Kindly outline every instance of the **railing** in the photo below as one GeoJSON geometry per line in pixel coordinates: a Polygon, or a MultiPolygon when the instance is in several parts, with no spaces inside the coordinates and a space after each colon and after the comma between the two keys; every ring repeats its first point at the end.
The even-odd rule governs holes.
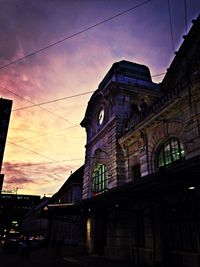
{"type": "Polygon", "coordinates": [[[145,119],[146,118],[151,114],[161,110],[165,105],[167,103],[173,99],[173,98],[178,97],[180,96],[180,92],[184,90],[189,84],[189,81],[187,77],[180,82],[172,89],[169,91],[164,95],[154,102],[151,106],[146,108],[146,109],[140,112],[140,117],[137,122],[138,123],[145,119]]]}

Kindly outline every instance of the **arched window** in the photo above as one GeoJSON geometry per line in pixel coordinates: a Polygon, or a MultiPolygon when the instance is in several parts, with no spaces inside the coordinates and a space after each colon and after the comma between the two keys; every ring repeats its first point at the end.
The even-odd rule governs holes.
{"type": "Polygon", "coordinates": [[[185,154],[183,144],[180,142],[178,138],[173,137],[169,139],[159,148],[157,156],[157,167],[161,167],[166,166],[174,162],[183,158],[184,158],[185,154]]]}
{"type": "Polygon", "coordinates": [[[92,190],[94,194],[96,194],[102,192],[106,190],[107,180],[107,169],[106,165],[102,164],[98,164],[98,165],[95,169],[92,176],[92,190]]]}

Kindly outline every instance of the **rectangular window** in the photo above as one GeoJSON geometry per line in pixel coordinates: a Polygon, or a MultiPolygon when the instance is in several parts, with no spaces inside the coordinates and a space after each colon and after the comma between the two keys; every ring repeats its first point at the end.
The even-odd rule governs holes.
{"type": "Polygon", "coordinates": [[[132,171],[133,179],[136,179],[141,177],[140,164],[138,164],[132,167],[132,171]]]}

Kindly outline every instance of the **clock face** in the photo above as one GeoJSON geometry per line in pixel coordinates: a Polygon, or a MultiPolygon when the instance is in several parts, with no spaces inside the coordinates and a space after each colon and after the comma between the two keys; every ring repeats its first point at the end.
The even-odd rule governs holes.
{"type": "Polygon", "coordinates": [[[98,116],[98,121],[100,125],[103,123],[104,117],[104,112],[105,114],[104,109],[101,109],[98,116]]]}

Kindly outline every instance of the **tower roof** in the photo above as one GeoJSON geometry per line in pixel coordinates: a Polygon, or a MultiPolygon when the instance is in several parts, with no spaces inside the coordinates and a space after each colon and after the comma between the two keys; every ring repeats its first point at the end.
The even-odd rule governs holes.
{"type": "Polygon", "coordinates": [[[151,77],[149,69],[147,66],[124,60],[114,63],[104,78],[99,85],[100,88],[104,87],[107,82],[111,79],[114,74],[116,75],[120,74],[128,77],[144,81],[152,82],[151,77]]]}

